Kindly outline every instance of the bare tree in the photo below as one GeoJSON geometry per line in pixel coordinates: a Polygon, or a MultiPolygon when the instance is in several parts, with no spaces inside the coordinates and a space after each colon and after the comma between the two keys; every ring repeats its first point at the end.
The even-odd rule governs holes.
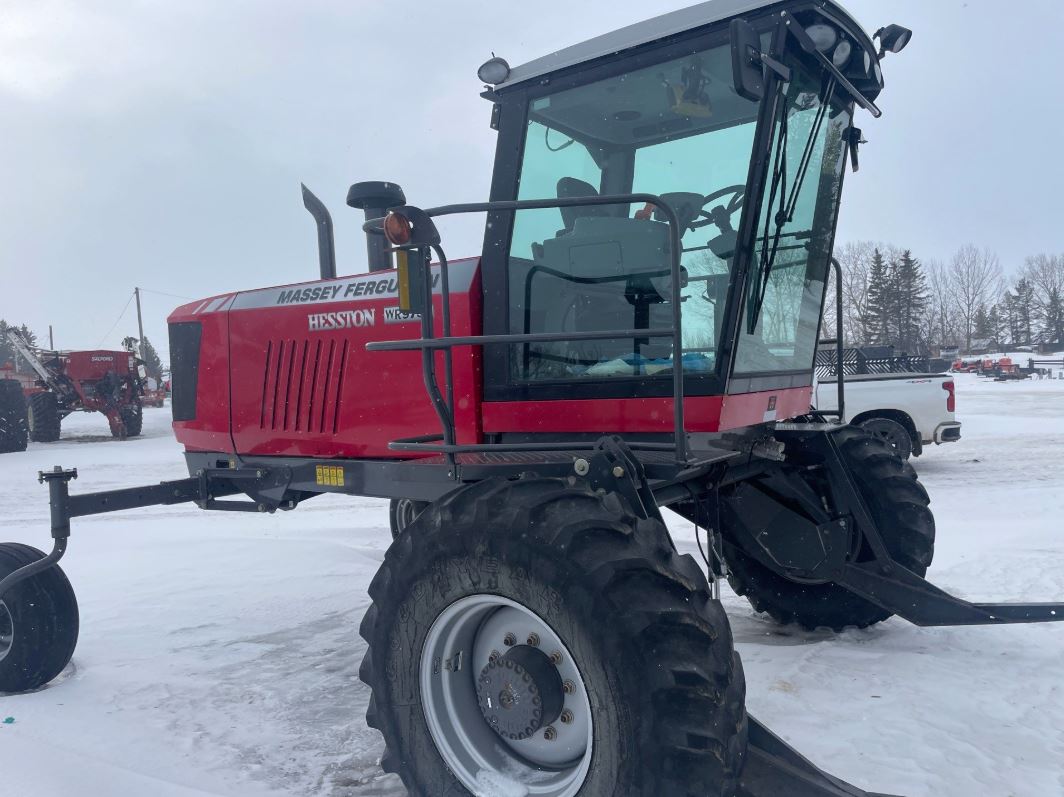
{"type": "Polygon", "coordinates": [[[1043,339],[1054,340],[1057,309],[1061,296],[1064,296],[1064,254],[1052,255],[1042,254],[1026,257],[1022,277],[1031,285],[1032,291],[1031,311],[1040,323],[1043,339]]]}
{"type": "Polygon", "coordinates": [[[928,324],[928,339],[930,345],[938,344],[946,347],[960,345],[960,332],[958,328],[956,305],[952,289],[951,273],[948,267],[940,261],[932,260],[927,263],[926,269],[929,291],[928,324]]]}
{"type": "Polygon", "coordinates": [[[970,351],[976,323],[976,318],[980,311],[986,312],[989,307],[994,304],[1003,290],[1003,281],[1000,262],[996,254],[988,249],[980,250],[972,244],[965,244],[954,254],[949,267],[950,286],[957,315],[959,331],[966,347],[970,351]]]}

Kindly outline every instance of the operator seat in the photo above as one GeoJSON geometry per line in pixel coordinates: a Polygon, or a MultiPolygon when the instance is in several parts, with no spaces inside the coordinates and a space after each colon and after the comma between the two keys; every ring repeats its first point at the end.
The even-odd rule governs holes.
{"type": "MultiPolygon", "coordinates": [[[[598,218],[611,216],[610,207],[603,205],[591,205],[582,207],[560,207],[564,228],[558,232],[558,236],[572,232],[577,219],[582,218],[598,218]]],[[[563,177],[558,180],[557,187],[557,198],[562,199],[581,197],[599,197],[599,192],[592,184],[580,179],[569,177],[563,177]]]]}

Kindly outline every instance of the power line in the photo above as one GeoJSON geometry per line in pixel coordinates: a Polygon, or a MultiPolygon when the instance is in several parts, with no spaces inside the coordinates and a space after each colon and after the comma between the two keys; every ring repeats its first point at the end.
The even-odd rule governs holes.
{"type": "Polygon", "coordinates": [[[155,294],[163,296],[191,301],[192,297],[183,296],[154,290],[141,287],[140,291],[155,294]]]}
{"type": "Polygon", "coordinates": [[[129,307],[129,306],[133,299],[133,294],[130,295],[122,311],[109,330],[100,340],[97,344],[97,348],[99,348],[119,324],[124,316],[129,307]]]}

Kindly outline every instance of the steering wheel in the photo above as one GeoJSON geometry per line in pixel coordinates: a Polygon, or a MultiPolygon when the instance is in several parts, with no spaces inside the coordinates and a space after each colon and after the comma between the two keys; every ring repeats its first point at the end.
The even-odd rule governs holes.
{"type": "Polygon", "coordinates": [[[732,185],[709,194],[704,198],[699,216],[707,220],[695,222],[691,225],[692,229],[714,224],[720,229],[722,233],[734,231],[731,222],[732,216],[742,208],[745,196],[745,185],[732,185]],[[706,206],[727,197],[727,201],[716,205],[707,210],[706,206]]]}

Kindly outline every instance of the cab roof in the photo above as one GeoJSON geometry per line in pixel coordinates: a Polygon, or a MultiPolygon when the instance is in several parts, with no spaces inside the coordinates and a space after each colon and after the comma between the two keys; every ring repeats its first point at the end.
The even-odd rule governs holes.
{"type": "MultiPolygon", "coordinates": [[[[700,3],[621,28],[556,51],[551,54],[512,68],[507,80],[495,86],[496,90],[504,89],[539,78],[551,73],[648,43],[737,16],[781,4],[782,0],[707,0],[700,3]]],[[[816,5],[846,20],[855,22],[850,14],[833,0],[819,0],[816,5]]]]}

